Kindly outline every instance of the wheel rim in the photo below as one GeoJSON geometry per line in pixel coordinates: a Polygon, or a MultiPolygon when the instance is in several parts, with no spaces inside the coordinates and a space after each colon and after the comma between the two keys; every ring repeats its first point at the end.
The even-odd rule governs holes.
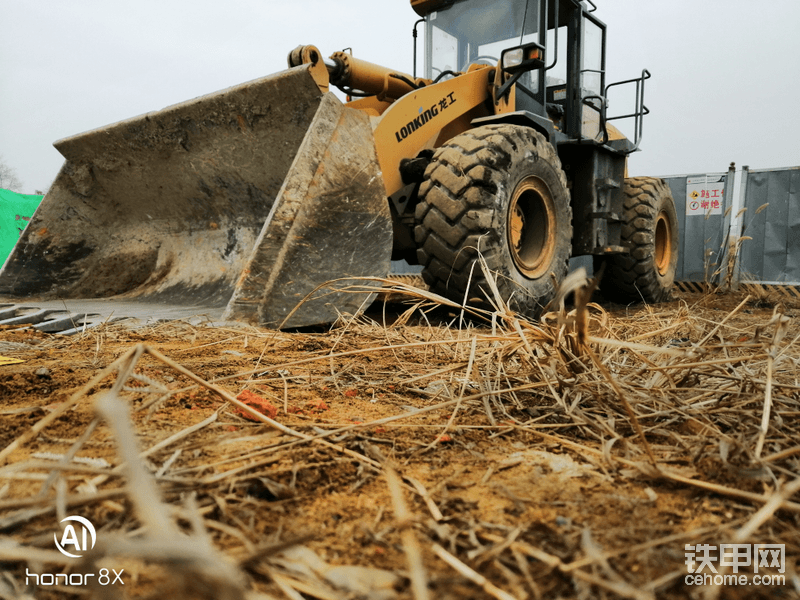
{"type": "Polygon", "coordinates": [[[510,252],[514,262],[520,272],[528,278],[535,279],[547,274],[555,251],[555,243],[557,227],[555,205],[547,185],[541,180],[535,177],[529,177],[518,183],[509,206],[507,231],[510,252]]]}
{"type": "Polygon", "coordinates": [[[666,211],[663,211],[658,214],[655,229],[655,264],[658,274],[663,277],[668,273],[672,259],[672,228],[666,211]]]}

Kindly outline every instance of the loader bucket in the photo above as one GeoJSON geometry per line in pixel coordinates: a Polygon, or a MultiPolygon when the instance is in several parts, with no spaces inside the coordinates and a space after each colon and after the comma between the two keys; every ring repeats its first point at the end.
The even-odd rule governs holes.
{"type": "Polygon", "coordinates": [[[332,279],[385,275],[389,271],[392,240],[391,220],[368,116],[344,106],[334,95],[321,92],[305,65],[232,88],[56,142],[66,162],[0,273],[0,296],[47,299],[114,298],[190,306],[225,307],[225,317],[268,326],[294,327],[332,322],[339,312],[354,313],[365,304],[364,296],[322,288],[296,310],[298,303],[319,286],[332,279]]]}

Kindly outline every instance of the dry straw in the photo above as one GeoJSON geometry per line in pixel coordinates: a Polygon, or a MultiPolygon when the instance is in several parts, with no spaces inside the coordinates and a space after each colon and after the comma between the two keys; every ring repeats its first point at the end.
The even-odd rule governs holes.
{"type": "MultiPolygon", "coordinates": [[[[22,594],[25,569],[88,572],[109,561],[160,568],[135,590],[137,597],[214,598],[416,598],[471,596],[496,598],[593,597],[681,597],[684,542],[785,543],[788,557],[796,558],[800,395],[798,334],[785,306],[775,306],[771,315],[753,314],[751,297],[704,296],[662,307],[623,308],[611,313],[589,301],[595,284],[579,272],[569,277],[549,311],[536,323],[510,312],[489,277],[491,310],[473,309],[397,282],[378,280],[407,304],[392,322],[345,318],[326,334],[311,334],[170,324],[137,333],[137,337],[189,341],[169,355],[148,342],[134,344],[33,425],[18,431],[0,454],[4,482],[40,482],[33,498],[6,484],[0,503],[0,561],[7,565],[0,595],[22,594]],[[444,461],[443,443],[490,465],[476,485],[527,516],[534,499],[497,482],[498,474],[526,465],[529,448],[550,456],[568,455],[597,480],[635,488],[654,499],[673,490],[726,505],[731,517],[630,542],[634,533],[614,535],[586,526],[560,538],[550,524],[487,522],[476,507],[453,499],[469,464],[420,480],[421,468],[444,461]],[[367,535],[376,544],[394,544],[405,560],[393,565],[354,564],[359,546],[347,546],[353,555],[320,556],[324,544],[312,514],[299,522],[281,518],[278,525],[265,521],[278,507],[293,518],[332,489],[355,500],[368,485],[381,507],[367,535]],[[345,391],[355,386],[364,405],[375,404],[364,390],[384,389],[380,417],[325,427],[287,412],[292,402],[320,389],[345,391]],[[105,540],[77,564],[42,542],[41,531],[51,531],[65,514],[91,513],[105,540]],[[220,401],[219,409],[193,423],[153,437],[147,414],[180,410],[178,399],[198,389],[220,401]],[[256,353],[254,366],[211,380],[197,374],[205,367],[185,358],[189,349],[210,351],[233,345],[256,353]],[[61,453],[53,441],[55,461],[31,457],[31,443],[44,450],[60,419],[81,411],[96,415],[61,453]],[[270,395],[284,410],[273,419],[236,398],[244,386],[270,395]],[[110,439],[115,443],[113,466],[75,462],[94,443],[103,449],[110,439]],[[340,479],[319,490],[302,483],[307,475],[340,470],[340,479]],[[252,418],[246,434],[228,432],[225,424],[245,422],[231,413],[234,407],[252,418]],[[525,451],[497,463],[485,457],[512,444],[525,451]],[[277,361],[282,348],[315,345],[302,356],[277,361]],[[614,559],[639,567],[627,573],[611,564],[614,559]],[[453,446],[449,439],[468,436],[471,442],[453,446]],[[454,577],[460,592],[446,590],[454,577]]],[[[62,345],[86,348],[87,336],[96,336],[92,360],[100,362],[104,345],[124,343],[129,333],[109,326],[62,345]]],[[[119,589],[96,587],[88,591],[98,597],[122,597],[119,589]]],[[[374,280],[350,291],[372,294],[374,280]]],[[[60,592],[87,592],[67,586],[60,592]]]]}

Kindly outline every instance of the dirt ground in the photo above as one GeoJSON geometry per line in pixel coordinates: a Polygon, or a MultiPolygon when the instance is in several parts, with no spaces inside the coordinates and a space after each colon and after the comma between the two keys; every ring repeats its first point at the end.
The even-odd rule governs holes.
{"type": "Polygon", "coordinates": [[[797,300],[767,295],[678,293],[674,302],[657,306],[597,306],[548,314],[539,324],[500,314],[491,322],[465,322],[458,313],[423,305],[384,324],[382,307],[323,332],[282,332],[246,327],[206,327],[174,322],[136,330],[111,325],[69,337],[11,330],[0,331],[0,356],[21,361],[0,365],[0,598],[399,598],[798,598],[800,547],[800,464],[797,300]],[[783,545],[784,559],[758,568],[740,558],[736,571],[719,560],[720,544],[733,544],[742,557],[757,544],[783,545]],[[704,585],[697,585],[686,554],[711,546],[704,585]],[[87,518],[97,532],[93,545],[71,516],[87,518]],[[65,557],[59,546],[81,558],[65,557]]]}

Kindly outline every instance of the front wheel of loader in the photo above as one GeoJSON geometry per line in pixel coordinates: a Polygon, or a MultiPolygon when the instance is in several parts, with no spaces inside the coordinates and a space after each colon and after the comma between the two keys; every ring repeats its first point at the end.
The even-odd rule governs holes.
{"type": "Polygon", "coordinates": [[[621,242],[631,250],[628,254],[611,255],[597,258],[594,269],[605,263],[605,270],[600,287],[605,297],[611,300],[623,303],[642,301],[649,303],[665,302],[670,299],[677,266],[679,240],[677,215],[671,191],[665,181],[657,178],[639,177],[625,179],[625,195],[621,242]]]}
{"type": "Polygon", "coordinates": [[[566,275],[571,251],[572,214],[566,178],[554,148],[541,134],[528,127],[500,124],[479,127],[456,136],[436,151],[419,190],[420,201],[416,209],[415,237],[419,262],[423,267],[422,275],[431,290],[455,301],[487,307],[497,303],[479,260],[481,255],[504,303],[520,314],[535,318],[553,297],[557,286],[566,275]]]}

